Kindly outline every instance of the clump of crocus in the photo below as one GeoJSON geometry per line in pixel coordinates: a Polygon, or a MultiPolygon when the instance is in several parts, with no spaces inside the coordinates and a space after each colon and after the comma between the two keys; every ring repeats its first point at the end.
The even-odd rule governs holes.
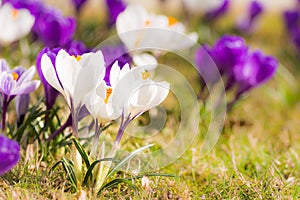
{"type": "Polygon", "coordinates": [[[261,3],[257,1],[252,1],[249,5],[247,16],[246,16],[237,22],[237,28],[242,32],[246,33],[250,33],[253,31],[255,24],[255,22],[263,12],[264,9],[262,3],[261,3]]]}
{"type": "Polygon", "coordinates": [[[20,158],[20,149],[19,144],[15,141],[11,140],[5,136],[4,135],[0,135],[0,176],[12,169],[18,162],[20,158]]]}
{"type": "Polygon", "coordinates": [[[260,50],[251,51],[245,43],[242,37],[235,36],[231,36],[227,35],[222,37],[217,41],[213,47],[209,47],[208,45],[205,45],[205,48],[199,48],[195,56],[196,64],[200,72],[205,75],[207,74],[210,75],[209,71],[211,67],[206,65],[207,63],[203,54],[207,53],[215,63],[221,75],[222,80],[213,79],[209,84],[213,85],[218,81],[224,81],[226,92],[234,92],[234,97],[228,103],[228,109],[229,111],[236,101],[244,94],[254,88],[262,84],[272,78],[276,70],[278,64],[277,60],[273,57],[264,55],[260,50]]]}
{"type": "MultiPolygon", "coordinates": [[[[40,83],[40,81],[36,80],[31,81],[33,77],[35,72],[35,67],[33,66],[27,70],[23,68],[18,67],[11,70],[5,60],[1,59],[0,62],[0,87],[2,111],[2,132],[5,132],[6,122],[6,116],[9,104],[16,96],[28,94],[35,90],[36,90],[40,83]]],[[[20,105],[20,106],[21,111],[24,105],[20,105]]],[[[23,101],[19,101],[19,103],[23,104],[24,102],[23,101]]]]}
{"type": "Polygon", "coordinates": [[[26,9],[20,9],[14,8],[11,4],[7,3],[6,3],[2,5],[0,3],[0,22],[1,26],[0,37],[0,45],[9,45],[9,44],[22,38],[28,34],[31,30],[35,20],[34,16],[30,14],[30,12],[26,9]]]}
{"type": "MultiPolygon", "coordinates": [[[[86,107],[99,124],[99,130],[96,130],[95,139],[92,146],[91,155],[95,154],[98,145],[97,144],[98,138],[101,132],[101,128],[104,122],[121,118],[121,124],[112,148],[108,155],[114,157],[115,153],[120,147],[120,142],[127,126],[136,118],[148,110],[157,106],[165,100],[169,92],[170,84],[164,81],[160,82],[156,82],[151,79],[151,73],[144,69],[146,68],[140,65],[131,69],[127,63],[121,68],[116,60],[111,69],[109,75],[109,83],[103,80],[100,81],[95,89],[90,92],[84,102],[86,107]]],[[[101,163],[98,169],[94,187],[97,191],[101,187],[108,173],[111,163],[111,162],[104,164],[101,163]]],[[[97,159],[104,158],[99,154],[97,159]]]]}

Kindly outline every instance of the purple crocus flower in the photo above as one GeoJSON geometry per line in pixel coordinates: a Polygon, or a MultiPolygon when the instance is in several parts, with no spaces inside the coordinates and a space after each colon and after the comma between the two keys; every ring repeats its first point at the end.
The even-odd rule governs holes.
{"type": "Polygon", "coordinates": [[[132,59],[129,54],[128,54],[125,46],[123,45],[118,45],[114,46],[107,46],[100,48],[104,56],[105,64],[106,68],[106,72],[104,80],[105,80],[108,85],[110,85],[109,80],[110,72],[111,68],[115,61],[118,61],[118,63],[121,68],[127,63],[129,64],[132,63],[132,59]]]}
{"type": "Polygon", "coordinates": [[[73,3],[76,9],[77,13],[79,13],[82,7],[87,1],[88,0],[72,0],[73,3]]]}
{"type": "Polygon", "coordinates": [[[222,4],[218,7],[206,13],[204,17],[205,19],[205,20],[209,21],[213,21],[217,19],[223,15],[228,11],[230,5],[230,1],[228,0],[224,0],[222,4]]]}
{"type": "Polygon", "coordinates": [[[64,46],[69,42],[72,40],[76,27],[76,22],[74,18],[72,17],[65,17],[57,10],[50,8],[45,8],[44,10],[37,19],[33,29],[38,36],[45,45],[49,47],[64,46]]]}
{"type": "Polygon", "coordinates": [[[5,136],[4,135],[0,135],[0,176],[12,169],[18,162],[20,158],[20,149],[19,144],[15,141],[11,140],[5,136]]]}
{"type": "Polygon", "coordinates": [[[108,8],[109,19],[110,21],[108,22],[112,25],[115,24],[117,18],[119,14],[125,10],[126,6],[125,2],[122,0],[106,0],[107,10],[108,8]]]}
{"type": "Polygon", "coordinates": [[[225,74],[229,77],[231,77],[232,73],[232,66],[234,66],[242,61],[247,54],[248,49],[243,38],[237,36],[233,36],[225,35],[219,39],[213,47],[210,53],[210,54],[215,62],[220,71],[221,75],[225,74]]]}
{"type": "Polygon", "coordinates": [[[20,66],[16,69],[10,70],[5,60],[0,60],[1,71],[0,76],[0,92],[2,96],[2,131],[5,131],[6,115],[7,109],[9,104],[14,97],[18,95],[28,94],[35,90],[36,90],[40,83],[40,81],[34,80],[35,81],[30,80],[34,77],[35,69],[36,68],[32,67],[27,70],[20,70],[20,66]]]}
{"type": "Polygon", "coordinates": [[[36,66],[38,74],[42,82],[44,88],[46,105],[47,110],[51,109],[54,104],[59,92],[50,85],[46,80],[41,70],[41,59],[44,53],[48,53],[47,54],[50,58],[53,64],[54,67],[55,65],[55,60],[58,53],[61,48],[56,48],[52,49],[48,48],[44,48],[37,56],[36,61],[36,66]]]}
{"type": "MultiPolygon", "coordinates": [[[[214,77],[210,68],[205,68],[209,62],[209,59],[205,57],[205,51],[209,54],[217,66],[219,70],[226,87],[225,86],[226,92],[234,88],[237,88],[236,93],[234,98],[228,105],[228,110],[230,110],[233,105],[241,96],[241,95],[255,87],[257,87],[271,78],[272,78],[276,70],[278,63],[276,59],[270,56],[265,56],[262,52],[258,50],[254,51],[250,51],[244,42],[243,38],[236,36],[232,36],[226,35],[219,39],[216,43],[213,48],[209,48],[207,45],[197,51],[195,57],[197,66],[202,74],[207,76],[214,77]]],[[[217,81],[213,79],[212,85],[217,81]]]]}
{"type": "Polygon", "coordinates": [[[261,51],[257,50],[256,51],[250,52],[248,54],[244,61],[238,65],[234,66],[233,70],[235,78],[236,84],[238,87],[237,95],[238,97],[242,94],[248,91],[253,88],[258,86],[265,82],[271,78],[272,78],[276,70],[278,63],[276,59],[270,56],[265,56],[261,51]]]}
{"type": "Polygon", "coordinates": [[[291,34],[299,29],[299,25],[300,13],[298,11],[294,10],[288,10],[290,11],[285,11],[283,15],[284,20],[286,27],[287,31],[291,34]]]}
{"type": "Polygon", "coordinates": [[[247,33],[250,33],[252,31],[254,24],[255,20],[262,14],[263,10],[263,6],[260,2],[256,1],[252,1],[250,4],[249,9],[249,15],[244,19],[238,22],[237,27],[240,31],[247,33]]]}

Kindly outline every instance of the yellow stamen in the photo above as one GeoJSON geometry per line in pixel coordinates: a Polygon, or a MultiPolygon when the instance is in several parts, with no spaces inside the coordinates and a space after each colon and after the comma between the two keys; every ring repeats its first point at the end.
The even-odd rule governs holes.
{"type": "Polygon", "coordinates": [[[18,14],[18,10],[17,9],[13,9],[12,11],[12,15],[13,19],[16,19],[18,14]]]}
{"type": "Polygon", "coordinates": [[[81,56],[80,55],[74,56],[76,55],[71,56],[76,59],[78,61],[82,60],[81,59],[81,56]]]}
{"type": "Polygon", "coordinates": [[[110,95],[111,97],[112,92],[112,88],[106,88],[106,96],[104,100],[104,101],[107,105],[110,95]]]}
{"type": "Polygon", "coordinates": [[[13,80],[17,80],[19,77],[19,75],[17,73],[13,72],[12,71],[13,80]]]}
{"type": "Polygon", "coordinates": [[[145,22],[145,26],[149,26],[151,22],[150,20],[146,20],[145,22]]]}
{"type": "Polygon", "coordinates": [[[149,72],[145,71],[146,72],[142,72],[142,79],[144,80],[148,79],[151,75],[149,72]]]}
{"type": "Polygon", "coordinates": [[[168,24],[169,26],[173,26],[174,25],[178,22],[176,18],[172,17],[169,16],[168,19],[168,24]]]}

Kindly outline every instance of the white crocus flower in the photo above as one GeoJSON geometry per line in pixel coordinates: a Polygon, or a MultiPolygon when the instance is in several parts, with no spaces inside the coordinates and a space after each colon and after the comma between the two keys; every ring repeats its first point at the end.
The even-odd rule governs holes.
{"type": "Polygon", "coordinates": [[[41,66],[42,72],[46,79],[49,84],[60,92],[65,98],[70,108],[78,109],[81,105],[83,100],[88,93],[96,87],[99,81],[103,80],[105,73],[105,65],[103,56],[101,51],[93,52],[84,54],[80,56],[69,55],[66,51],[60,50],[56,58],[54,67],[48,55],[46,54],[43,55],[41,61],[41,66]]]}
{"type": "Polygon", "coordinates": [[[186,33],[185,27],[182,23],[178,22],[175,18],[162,15],[158,15],[147,12],[142,6],[136,5],[129,5],[123,12],[119,14],[116,22],[116,26],[118,34],[122,41],[129,50],[135,50],[141,48],[151,48],[169,50],[177,50],[185,48],[189,48],[195,44],[198,38],[197,33],[186,33]]]}
{"type": "Polygon", "coordinates": [[[170,84],[164,81],[160,82],[156,82],[150,79],[151,75],[150,72],[146,71],[144,67],[135,67],[128,72],[119,82],[115,90],[115,94],[112,99],[114,105],[119,105],[122,112],[122,120],[118,134],[115,143],[118,145],[126,127],[127,127],[130,122],[145,112],[157,106],[164,101],[168,94],[170,88],[170,84]]]}
{"type": "Polygon", "coordinates": [[[100,81],[99,85],[86,96],[85,103],[86,107],[91,114],[101,122],[104,121],[117,119],[121,114],[121,110],[119,106],[115,105],[114,106],[113,98],[115,89],[118,83],[130,70],[129,65],[125,64],[121,70],[120,66],[118,65],[118,61],[116,61],[113,65],[110,72],[110,85],[107,85],[105,81],[104,80],[100,81]]]}
{"type": "Polygon", "coordinates": [[[17,9],[13,8],[10,4],[7,3],[0,7],[0,22],[1,26],[0,37],[0,44],[5,45],[7,45],[22,38],[28,34],[31,30],[35,20],[34,16],[30,14],[30,12],[26,9],[17,9]]]}

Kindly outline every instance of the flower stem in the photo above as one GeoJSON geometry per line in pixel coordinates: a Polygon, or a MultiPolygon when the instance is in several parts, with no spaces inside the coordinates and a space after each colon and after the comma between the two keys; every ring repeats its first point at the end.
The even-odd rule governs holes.
{"type": "Polygon", "coordinates": [[[4,98],[2,110],[2,127],[1,125],[2,129],[2,133],[5,133],[6,125],[6,117],[8,106],[8,102],[4,99],[6,98],[4,98]]]}

